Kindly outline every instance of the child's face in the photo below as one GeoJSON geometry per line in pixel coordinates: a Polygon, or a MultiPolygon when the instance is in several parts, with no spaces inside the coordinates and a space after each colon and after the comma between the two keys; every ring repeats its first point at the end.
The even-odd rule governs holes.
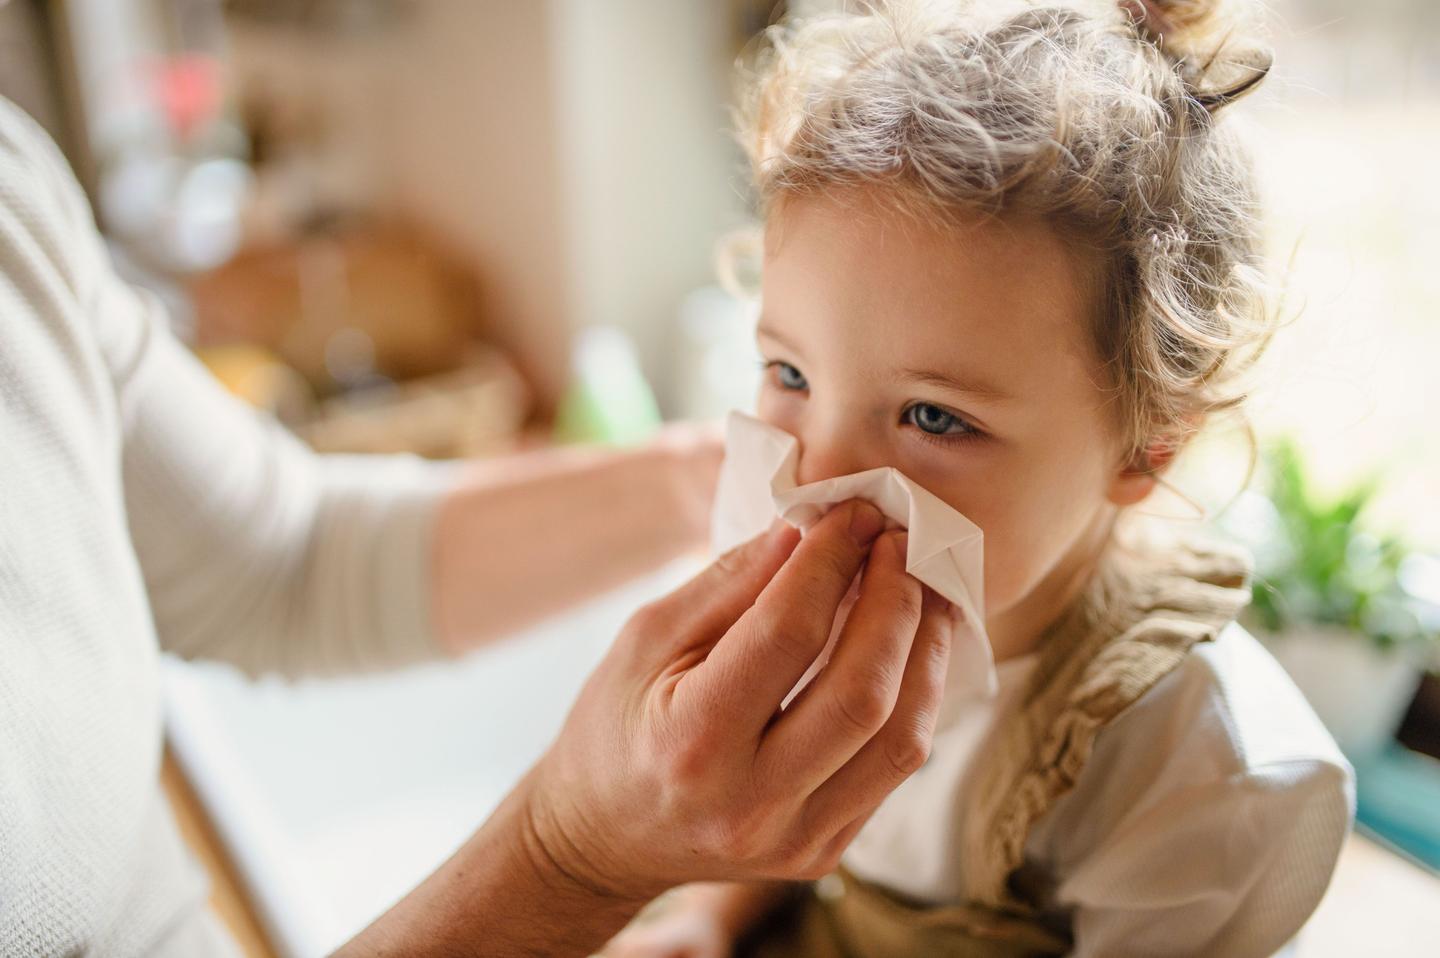
{"type": "Polygon", "coordinates": [[[857,193],[787,200],[772,218],[766,233],[759,346],[767,365],[758,408],[762,418],[800,439],[800,483],[884,466],[896,467],[970,518],[985,532],[986,611],[999,656],[1021,651],[1022,633],[1042,628],[1082,582],[1109,531],[1116,507],[1143,498],[1153,480],[1125,464],[1098,361],[1089,340],[1090,295],[1083,261],[1068,253],[1060,238],[1040,223],[991,221],[964,227],[924,225],[877,204],[872,196],[857,193]]]}

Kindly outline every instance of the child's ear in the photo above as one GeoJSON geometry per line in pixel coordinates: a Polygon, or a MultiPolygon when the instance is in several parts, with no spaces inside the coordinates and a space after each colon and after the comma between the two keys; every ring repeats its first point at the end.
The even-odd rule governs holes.
{"type": "Polygon", "coordinates": [[[1115,475],[1107,492],[1107,498],[1114,504],[1121,507],[1130,506],[1143,501],[1153,490],[1159,479],[1160,474],[1172,463],[1179,449],[1179,443],[1172,437],[1156,437],[1134,453],[1115,475]]]}

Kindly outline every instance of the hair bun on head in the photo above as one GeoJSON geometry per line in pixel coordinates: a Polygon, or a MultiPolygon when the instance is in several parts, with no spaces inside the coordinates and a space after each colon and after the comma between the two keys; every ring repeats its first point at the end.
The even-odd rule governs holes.
{"type": "Polygon", "coordinates": [[[1141,39],[1153,44],[1173,62],[1196,100],[1209,111],[1213,112],[1253,90],[1267,75],[1273,63],[1272,51],[1248,34],[1251,18],[1231,0],[1118,0],[1118,4],[1141,39]]]}

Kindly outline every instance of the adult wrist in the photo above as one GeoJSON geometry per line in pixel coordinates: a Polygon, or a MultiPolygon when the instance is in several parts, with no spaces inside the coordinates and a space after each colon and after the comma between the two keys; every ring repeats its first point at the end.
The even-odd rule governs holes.
{"type": "Polygon", "coordinates": [[[665,888],[642,882],[621,883],[606,876],[589,862],[589,857],[581,851],[578,837],[568,833],[544,798],[542,780],[537,769],[531,772],[512,796],[516,803],[514,824],[510,827],[517,843],[515,854],[522,860],[524,868],[537,886],[560,901],[584,901],[601,910],[631,915],[665,888]]]}

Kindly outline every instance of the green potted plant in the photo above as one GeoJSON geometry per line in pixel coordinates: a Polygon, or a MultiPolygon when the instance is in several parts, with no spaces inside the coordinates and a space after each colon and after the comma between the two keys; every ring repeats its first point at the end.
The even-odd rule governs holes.
{"type": "Polygon", "coordinates": [[[1403,588],[1401,572],[1410,550],[1400,538],[1379,534],[1368,527],[1363,517],[1379,486],[1374,480],[1359,484],[1336,498],[1323,498],[1310,487],[1302,457],[1292,441],[1274,443],[1265,457],[1265,502],[1250,498],[1243,530],[1229,523],[1249,541],[1256,554],[1256,572],[1247,624],[1262,638],[1298,685],[1346,753],[1357,757],[1381,748],[1390,740],[1416,686],[1435,635],[1421,617],[1418,602],[1403,588]]]}

